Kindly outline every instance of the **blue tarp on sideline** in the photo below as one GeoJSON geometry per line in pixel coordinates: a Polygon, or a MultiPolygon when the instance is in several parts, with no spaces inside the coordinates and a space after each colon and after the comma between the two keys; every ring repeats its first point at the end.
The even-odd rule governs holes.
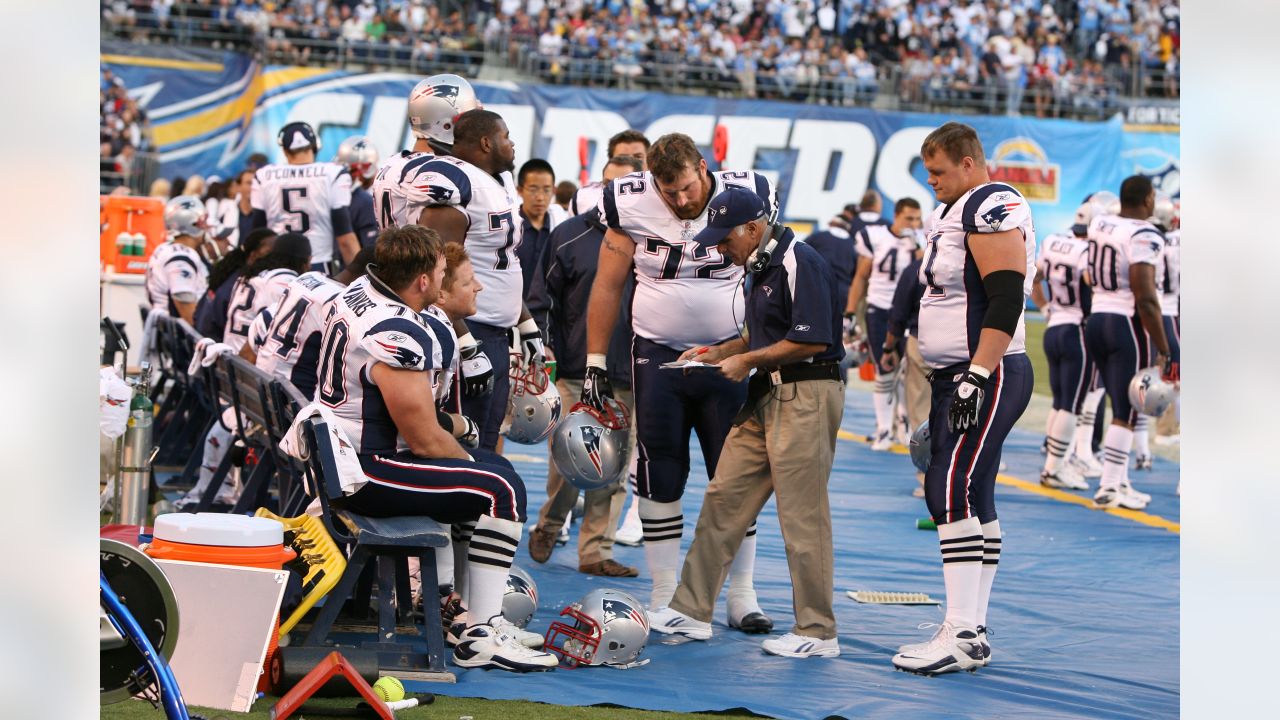
{"type": "MultiPolygon", "coordinates": [[[[488,699],[522,699],[569,705],[614,704],[634,708],[688,712],[740,708],[779,718],[876,717],[1081,717],[1096,718],[1175,717],[1179,711],[1179,535],[1123,518],[1004,486],[998,488],[998,508],[1005,539],[989,617],[994,663],[978,672],[927,678],[894,671],[889,661],[899,644],[926,639],[930,631],[916,629],[919,623],[941,621],[939,607],[862,605],[844,596],[845,589],[924,591],[941,600],[945,597],[935,533],[915,530],[914,519],[927,516],[922,500],[910,496],[915,478],[905,455],[872,452],[864,443],[840,440],[830,487],[835,539],[836,605],[842,655],[834,659],[795,660],[765,655],[758,646],[762,636],[748,636],[727,628],[722,601],[715,618],[713,640],[666,647],[655,632],[644,654],[650,664],[626,671],[602,668],[525,675],[455,668],[458,684],[406,683],[409,690],[488,699]]],[[[640,579],[604,579],[577,573],[576,526],[570,545],[558,548],[546,566],[531,562],[523,541],[516,562],[531,572],[538,583],[540,608],[529,628],[543,633],[561,608],[594,587],[619,587],[648,602],[648,587],[642,548],[616,547],[615,558],[643,569],[640,579]]],[[[790,583],[774,505],[771,501],[760,517],[756,583],[761,605],[784,633],[792,621],[790,583]]],[[[1157,459],[1154,473],[1130,473],[1136,487],[1155,496],[1147,512],[1178,522],[1177,464],[1157,459]]],[[[1042,463],[1037,434],[1017,430],[1006,445],[1007,474],[1034,481],[1042,463]]],[[[529,514],[535,517],[544,498],[545,448],[507,446],[529,487],[529,514]]],[[[874,425],[870,393],[849,392],[843,427],[861,435],[874,425]]],[[[694,444],[695,469],[685,499],[687,549],[707,482],[694,444]]]]}

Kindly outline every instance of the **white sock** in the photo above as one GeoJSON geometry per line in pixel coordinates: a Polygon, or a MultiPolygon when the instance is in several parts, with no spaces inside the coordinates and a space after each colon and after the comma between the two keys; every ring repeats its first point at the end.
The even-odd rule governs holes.
{"type": "Polygon", "coordinates": [[[985,626],[987,622],[987,614],[994,578],[996,574],[1001,551],[1002,535],[998,519],[981,525],[984,542],[983,560],[977,607],[976,622],[977,626],[985,626]]]}
{"type": "Polygon", "coordinates": [[[984,540],[981,523],[975,516],[960,521],[938,525],[939,542],[943,561],[943,569],[946,592],[946,621],[960,626],[977,627],[977,609],[983,568],[984,540]]]}
{"type": "Polygon", "coordinates": [[[451,539],[449,546],[441,548],[436,548],[435,553],[436,566],[438,583],[441,585],[447,585],[456,586],[454,577],[455,573],[455,557],[453,549],[453,544],[451,539]]]}
{"type": "Polygon", "coordinates": [[[753,577],[757,540],[757,524],[753,520],[732,562],[729,572],[729,587],[727,595],[727,606],[730,618],[736,621],[748,614],[761,612],[753,583],[753,577]]]}
{"type": "Polygon", "coordinates": [[[1133,430],[1113,423],[1108,427],[1104,440],[1104,456],[1103,471],[1100,484],[1101,488],[1114,488],[1123,484],[1127,479],[1127,470],[1133,438],[1133,430]]]}
{"type": "Polygon", "coordinates": [[[1151,415],[1139,414],[1133,430],[1133,449],[1136,455],[1141,456],[1150,456],[1149,435],[1149,429],[1154,419],[1151,415]]]}
{"type": "Polygon", "coordinates": [[[1054,421],[1057,415],[1060,411],[1056,409],[1050,409],[1047,415],[1046,420],[1045,434],[1046,438],[1052,434],[1052,430],[1054,425],[1054,421]]]}
{"type": "Polygon", "coordinates": [[[1044,471],[1054,473],[1066,456],[1073,431],[1076,426],[1076,419],[1074,414],[1066,410],[1059,410],[1054,414],[1052,423],[1047,437],[1048,445],[1048,452],[1045,460],[1044,471]]]}
{"type": "MultiPolygon", "coordinates": [[[[459,570],[468,567],[468,554],[471,538],[477,523],[475,520],[461,523],[456,523],[451,526],[451,541],[454,587],[454,591],[462,597],[464,605],[468,604],[468,572],[463,572],[459,570]]],[[[437,555],[443,554],[442,549],[437,551],[437,555]]]]}
{"type": "MultiPolygon", "coordinates": [[[[213,478],[214,474],[231,447],[234,441],[233,433],[219,422],[215,422],[207,434],[205,440],[201,467],[197,483],[191,492],[193,497],[197,498],[201,497],[213,478]]],[[[223,482],[230,478],[230,472],[223,482]]]]}
{"type": "Polygon", "coordinates": [[[674,595],[678,582],[680,544],[684,521],[680,501],[664,503],[637,497],[644,536],[644,550],[652,581],[650,609],[666,607],[674,595]]]}
{"type": "Polygon", "coordinates": [[[873,398],[877,428],[877,434],[886,431],[891,431],[893,427],[894,388],[893,384],[894,375],[890,374],[885,375],[877,374],[875,378],[873,398]]]}
{"type": "Polygon", "coordinates": [[[1105,390],[1101,388],[1088,392],[1082,404],[1082,411],[1077,420],[1074,445],[1076,455],[1086,460],[1093,457],[1092,448],[1094,428],[1098,403],[1105,390]]]}
{"type": "Polygon", "coordinates": [[[506,591],[509,572],[522,532],[522,525],[514,521],[500,519],[485,515],[477,521],[467,555],[468,595],[466,602],[470,622],[478,624],[487,623],[501,613],[503,597],[506,591]]]}

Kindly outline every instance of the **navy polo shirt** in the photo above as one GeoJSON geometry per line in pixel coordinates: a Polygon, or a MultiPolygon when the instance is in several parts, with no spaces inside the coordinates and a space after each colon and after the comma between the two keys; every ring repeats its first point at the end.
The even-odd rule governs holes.
{"type": "Polygon", "coordinates": [[[803,242],[797,241],[791,229],[785,229],[767,267],[760,273],[749,276],[744,288],[746,303],[746,323],[749,333],[749,350],[755,350],[772,345],[784,339],[802,343],[821,343],[827,347],[811,358],[813,362],[838,361],[845,355],[841,338],[843,305],[837,296],[832,269],[817,251],[803,242]]]}

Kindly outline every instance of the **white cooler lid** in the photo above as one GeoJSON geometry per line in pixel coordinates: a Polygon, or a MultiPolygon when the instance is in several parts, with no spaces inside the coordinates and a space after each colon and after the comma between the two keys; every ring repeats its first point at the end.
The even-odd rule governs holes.
{"type": "Polygon", "coordinates": [[[156,517],[153,528],[153,538],[158,539],[196,545],[242,547],[280,546],[283,542],[283,525],[278,521],[250,516],[218,513],[168,513],[156,517]]]}

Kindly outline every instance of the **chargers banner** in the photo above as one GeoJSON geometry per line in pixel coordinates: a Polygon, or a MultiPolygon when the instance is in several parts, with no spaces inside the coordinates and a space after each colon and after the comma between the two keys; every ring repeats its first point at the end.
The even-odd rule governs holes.
{"type": "MultiPolygon", "coordinates": [[[[1040,234],[1067,229],[1077,207],[1089,193],[1105,188],[1117,192],[1122,178],[1135,173],[1152,175],[1160,189],[1178,197],[1179,134],[1126,132],[1120,116],[1106,122],[912,113],[770,101],[472,81],[484,106],[504,115],[516,146],[517,166],[530,157],[547,158],[560,178],[578,179],[580,137],[590,140],[590,177],[598,178],[605,162],[605,143],[612,134],[628,128],[642,129],[651,140],[675,130],[690,135],[709,156],[716,124],[726,126],[730,140],[725,168],[762,170],[779,184],[784,218],[789,222],[824,224],[847,203],[856,202],[868,187],[882,192],[887,216],[897,198],[914,197],[928,213],[934,203],[919,156],[920,143],[932,129],[952,118],[974,125],[982,138],[992,179],[1013,184],[1030,200],[1040,234]]],[[[164,176],[199,174],[228,176],[242,168],[250,154],[260,152],[277,162],[276,131],[289,121],[307,121],[322,137],[321,159],[330,159],[344,137],[368,134],[384,157],[412,145],[406,115],[407,94],[421,76],[399,73],[353,73],[339,70],[259,65],[237,53],[194,53],[103,43],[103,64],[120,77],[149,114],[164,176]]]]}

